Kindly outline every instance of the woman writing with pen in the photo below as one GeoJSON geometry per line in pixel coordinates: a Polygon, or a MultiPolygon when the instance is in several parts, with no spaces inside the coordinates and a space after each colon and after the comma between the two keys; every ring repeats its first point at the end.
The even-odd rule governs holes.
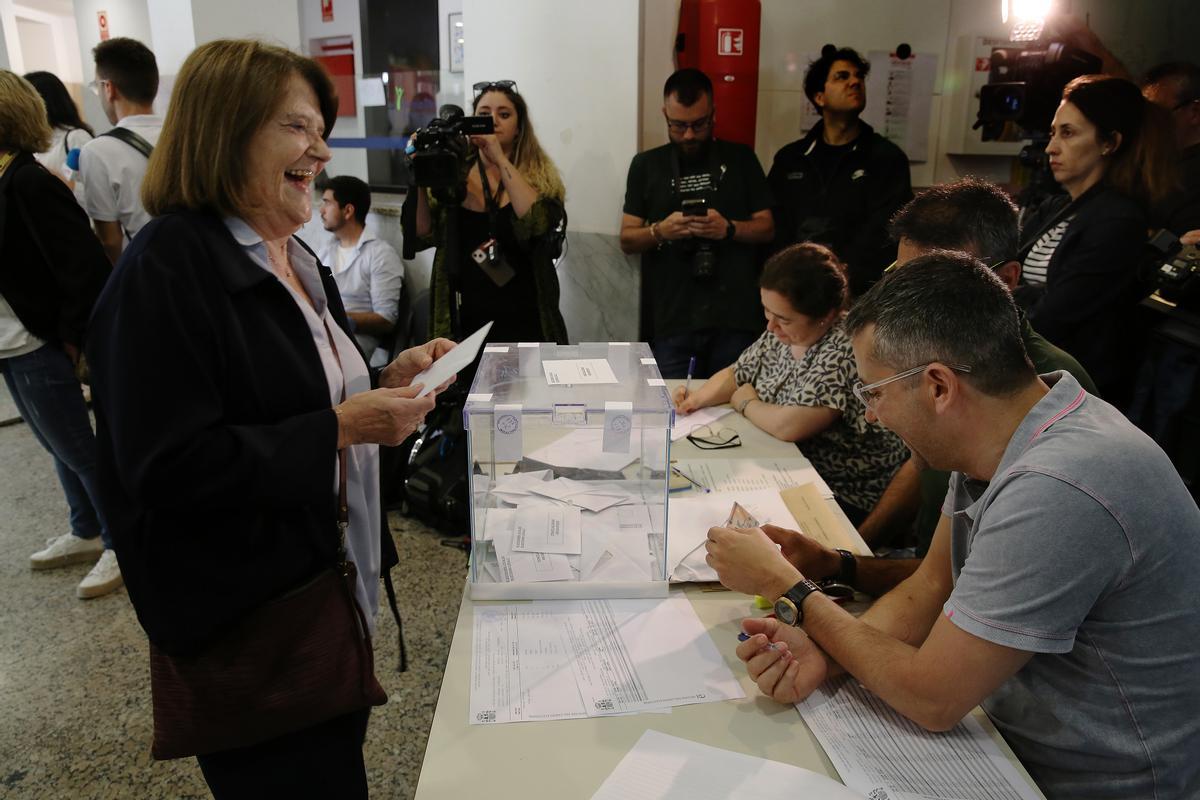
{"type": "Polygon", "coordinates": [[[718,372],[693,391],[679,386],[673,398],[678,412],[685,415],[701,408],[728,403],[754,425],[781,440],[797,442],[832,489],[851,522],[857,525],[876,503],[897,468],[908,457],[908,449],[898,437],[878,425],[866,422],[864,409],[852,390],[857,377],[850,341],[840,325],[848,291],[844,268],[829,249],[807,242],[783,249],[766,263],[758,285],[768,329],[732,365],[718,372]]]}

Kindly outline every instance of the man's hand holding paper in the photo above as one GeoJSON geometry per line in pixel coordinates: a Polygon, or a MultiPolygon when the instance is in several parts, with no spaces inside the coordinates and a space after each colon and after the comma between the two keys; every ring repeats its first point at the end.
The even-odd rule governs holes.
{"type": "Polygon", "coordinates": [[[705,545],[707,552],[706,561],[717,573],[721,583],[729,589],[751,595],[758,594],[773,600],[804,578],[781,552],[778,544],[760,528],[726,527],[714,527],[709,530],[705,545]]]}

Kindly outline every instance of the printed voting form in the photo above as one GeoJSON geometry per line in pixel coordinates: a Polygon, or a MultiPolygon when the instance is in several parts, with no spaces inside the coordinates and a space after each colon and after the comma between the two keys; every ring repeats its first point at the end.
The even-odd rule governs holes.
{"type": "Polygon", "coordinates": [[[746,696],[685,596],[664,599],[548,601],[474,607],[470,725],[603,716],[661,710],[674,706],[739,698],[746,696]]]}
{"type": "Polygon", "coordinates": [[[708,459],[678,460],[674,466],[690,479],[714,492],[733,492],[772,489],[777,491],[809,483],[815,484],[824,498],[831,498],[835,495],[806,458],[784,458],[779,459],[708,459]]]}
{"type": "Polygon", "coordinates": [[[883,797],[894,800],[1042,800],[1042,796],[1026,782],[976,720],[969,716],[947,733],[930,733],[898,713],[852,678],[847,677],[827,682],[796,707],[847,786],[872,798],[883,797]]]}
{"type": "Polygon", "coordinates": [[[862,796],[829,778],[799,767],[705,745],[648,729],[594,795],[591,800],[743,800],[796,800],[800,798],[819,798],[823,800],[862,800],[862,796]]]}

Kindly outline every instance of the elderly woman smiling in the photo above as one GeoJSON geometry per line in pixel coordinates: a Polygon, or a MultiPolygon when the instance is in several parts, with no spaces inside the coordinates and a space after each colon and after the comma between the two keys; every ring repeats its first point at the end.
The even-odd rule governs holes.
{"type": "MultiPolygon", "coordinates": [[[[433,407],[436,391],[419,398],[411,379],[454,345],[439,339],[403,353],[377,377],[377,389],[351,334],[332,275],[293,234],[311,217],[311,182],[332,156],[325,140],[336,117],[336,99],[330,79],[314,61],[251,40],[202,44],[183,64],[143,188],[143,204],[157,218],[143,229],[125,252],[96,307],[88,350],[93,369],[104,502],[129,594],[155,653],[182,669],[231,648],[230,661],[248,670],[250,655],[240,660],[237,634],[264,609],[339,563],[339,522],[346,519],[344,557],[358,569],[353,595],[370,631],[377,608],[382,538],[377,445],[401,443],[433,407]]],[[[298,709],[299,729],[280,730],[254,720],[215,739],[236,744],[216,752],[193,747],[214,796],[367,796],[362,754],[369,704],[326,718],[298,709]],[[273,731],[265,740],[244,729],[273,731]]],[[[157,667],[152,672],[157,750],[170,714],[157,667]]]]}

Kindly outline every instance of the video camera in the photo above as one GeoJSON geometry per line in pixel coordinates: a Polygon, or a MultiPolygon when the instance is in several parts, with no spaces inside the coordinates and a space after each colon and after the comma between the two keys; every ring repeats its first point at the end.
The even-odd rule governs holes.
{"type": "Polygon", "coordinates": [[[491,116],[465,116],[462,107],[450,104],[441,107],[437,118],[411,135],[406,150],[408,164],[415,186],[436,189],[455,189],[461,181],[461,165],[468,152],[468,136],[493,134],[495,125],[491,116]]]}
{"type": "Polygon", "coordinates": [[[978,117],[974,127],[982,129],[982,140],[991,141],[1003,138],[1009,122],[1019,127],[1021,138],[1046,141],[1048,137],[1049,128],[1066,84],[1077,76],[1101,72],[1101,60],[1092,54],[1062,42],[1031,43],[1028,47],[1002,47],[993,49],[990,60],[989,82],[980,88],[978,117]]]}

